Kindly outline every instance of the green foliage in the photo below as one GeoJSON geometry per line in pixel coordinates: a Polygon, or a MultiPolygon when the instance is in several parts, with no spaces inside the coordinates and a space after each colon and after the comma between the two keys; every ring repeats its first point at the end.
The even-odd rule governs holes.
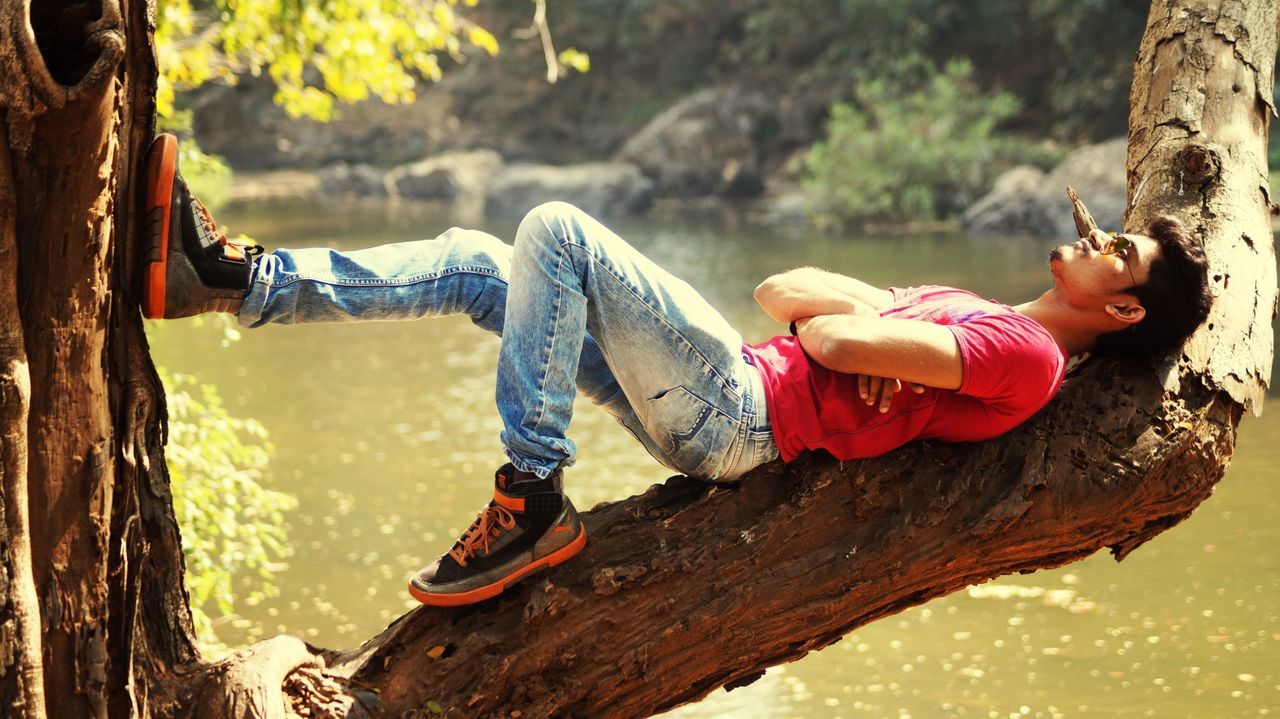
{"type": "Polygon", "coordinates": [[[204,153],[193,139],[179,143],[178,160],[183,178],[193,188],[199,188],[197,193],[202,202],[212,211],[221,207],[225,204],[232,182],[231,168],[218,156],[204,153]]]}
{"type": "Polygon", "coordinates": [[[558,55],[558,63],[566,68],[570,68],[579,73],[585,73],[589,71],[590,67],[590,59],[588,54],[577,49],[571,47],[561,51],[558,55]]]}
{"type": "MultiPolygon", "coordinates": [[[[459,0],[206,0],[198,5],[190,0],[159,0],[157,12],[156,46],[161,75],[157,96],[157,108],[162,117],[175,111],[175,93],[216,79],[233,84],[237,72],[266,73],[276,82],[276,100],[290,115],[325,120],[332,116],[334,102],[355,102],[375,96],[389,103],[412,101],[417,78],[439,79],[439,53],[460,57],[465,43],[494,56],[499,51],[495,36],[454,12],[459,0]]],[[[478,0],[465,0],[465,5],[474,6],[478,0]]]]}
{"type": "MultiPolygon", "coordinates": [[[[577,0],[549,4],[549,18],[558,37],[570,38],[577,47],[607,61],[605,71],[561,92],[578,95],[592,122],[625,124],[647,115],[634,107],[724,82],[743,81],[768,93],[785,92],[804,114],[811,105],[851,100],[858,84],[891,73],[902,58],[918,53],[939,66],[958,56],[972,59],[974,83],[981,88],[1014,93],[1022,102],[1020,111],[1006,123],[1022,132],[1068,143],[1106,139],[1125,133],[1131,71],[1150,2],[1143,0],[972,0],[963,3],[934,0],[809,0],[799,3],[770,0],[577,0]]],[[[520,22],[526,3],[485,3],[486,21],[497,27],[520,22]]],[[[528,61],[509,52],[508,62],[528,61]]]]}
{"type": "Polygon", "coordinates": [[[845,88],[890,72],[898,59],[919,52],[939,65],[957,57],[972,58],[977,85],[1015,93],[1024,103],[1017,119],[1020,126],[1069,140],[1108,138],[1124,132],[1134,54],[1141,38],[1149,2],[1134,0],[973,0],[969,2],[939,2],[935,0],[812,0],[800,12],[794,4],[762,0],[737,0],[744,38],[736,45],[742,63],[764,68],[805,69],[794,81],[845,88]]]}
{"type": "Polygon", "coordinates": [[[190,0],[158,0],[156,7],[156,26],[155,37],[157,64],[160,71],[157,90],[157,112],[163,118],[174,114],[175,90],[194,88],[214,79],[234,82],[234,66],[217,49],[216,36],[221,26],[204,21],[208,14],[197,15],[190,0]]]}
{"type": "Polygon", "coordinates": [[[166,457],[170,473],[175,513],[180,527],[186,564],[186,580],[195,626],[202,643],[218,646],[211,614],[231,615],[238,601],[254,603],[277,592],[271,580],[280,560],[290,554],[283,515],[297,506],[295,497],[263,487],[265,469],[272,451],[265,429],[256,420],[235,418],[226,411],[215,388],[188,376],[159,371],[166,387],[169,417],[166,457]],[[246,574],[257,576],[254,589],[237,592],[232,581],[246,574]]]}
{"type": "Polygon", "coordinates": [[[805,186],[818,200],[823,219],[829,223],[920,221],[943,220],[962,210],[989,189],[997,173],[1016,163],[1046,159],[1042,151],[1027,143],[996,136],[996,126],[1019,111],[1019,101],[1009,93],[982,93],[973,83],[970,63],[955,59],[937,73],[928,62],[914,59],[903,64],[893,79],[883,78],[863,82],[856,94],[857,104],[835,104],[828,123],[826,140],[815,145],[806,158],[805,186]]]}

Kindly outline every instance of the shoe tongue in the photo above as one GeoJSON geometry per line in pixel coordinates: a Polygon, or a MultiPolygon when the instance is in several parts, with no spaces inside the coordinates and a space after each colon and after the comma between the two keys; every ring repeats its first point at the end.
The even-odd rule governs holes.
{"type": "Polygon", "coordinates": [[[555,492],[560,490],[553,478],[540,479],[530,474],[531,478],[527,479],[514,480],[509,483],[505,489],[507,493],[517,496],[526,496],[530,494],[542,492],[555,492]]]}
{"type": "Polygon", "coordinates": [[[527,496],[534,493],[547,492],[561,492],[561,472],[557,471],[547,478],[539,478],[535,474],[518,470],[509,463],[498,469],[495,475],[495,488],[505,494],[513,496],[527,496]]]}
{"type": "Polygon", "coordinates": [[[515,471],[514,466],[509,463],[499,468],[495,473],[495,486],[499,489],[506,490],[514,475],[515,471]]]}

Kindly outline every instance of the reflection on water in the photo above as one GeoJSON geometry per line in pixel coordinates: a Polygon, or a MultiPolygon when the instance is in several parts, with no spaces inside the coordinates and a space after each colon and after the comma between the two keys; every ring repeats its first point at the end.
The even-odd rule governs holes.
{"type": "MultiPolygon", "coordinates": [[[[1277,606],[1280,491],[1273,480],[1280,455],[1280,422],[1273,413],[1260,420],[1245,418],[1233,466],[1216,494],[1187,521],[1118,564],[1103,554],[1058,570],[1008,578],[949,596],[868,626],[804,660],[771,670],[755,684],[670,713],[674,717],[1204,717],[1259,717],[1280,714],[1280,610],[1277,606]]],[[[300,497],[289,528],[295,549],[279,579],[281,596],[245,607],[218,630],[232,645],[287,631],[324,646],[351,647],[415,605],[403,589],[408,574],[445,550],[488,499],[490,474],[502,461],[492,392],[498,342],[460,318],[411,322],[273,327],[244,332],[244,339],[224,348],[217,328],[182,320],[151,331],[157,362],[217,384],[230,410],[262,421],[276,446],[273,484],[300,497]]],[[[848,239],[784,236],[727,218],[650,218],[612,224],[634,245],[696,286],[753,342],[779,331],[749,300],[754,284],[771,272],[811,263],[885,285],[935,282],[963,286],[1010,303],[1029,299],[1047,282],[1043,241],[1008,239],[980,242],[940,236],[848,239]]],[[[260,207],[220,213],[233,232],[246,232],[271,247],[321,245],[348,248],[431,236],[448,227],[448,220],[421,209],[260,207]]],[[[566,484],[579,507],[629,496],[668,474],[600,410],[581,402],[570,431],[580,447],[580,463],[567,473],[566,484]]],[[[516,222],[484,228],[509,239],[516,222]]]]}

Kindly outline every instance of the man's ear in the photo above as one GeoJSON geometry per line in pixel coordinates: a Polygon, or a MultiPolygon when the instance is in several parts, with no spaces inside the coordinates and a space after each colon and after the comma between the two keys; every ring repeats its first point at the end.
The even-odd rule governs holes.
{"type": "Polygon", "coordinates": [[[1142,305],[1135,302],[1126,302],[1124,303],[1117,303],[1107,304],[1104,309],[1107,314],[1114,319],[1126,325],[1132,325],[1142,320],[1145,316],[1145,309],[1142,305]]]}

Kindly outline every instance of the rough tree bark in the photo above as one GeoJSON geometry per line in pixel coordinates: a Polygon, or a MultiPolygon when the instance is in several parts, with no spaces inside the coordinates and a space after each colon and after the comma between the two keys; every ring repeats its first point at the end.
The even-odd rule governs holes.
{"type": "Polygon", "coordinates": [[[182,577],[182,560],[163,458],[163,391],[150,360],[135,299],[133,241],[137,233],[133,185],[153,129],[155,70],[150,11],[145,2],[40,2],[0,0],[0,108],[4,121],[0,165],[0,383],[3,393],[3,435],[5,582],[0,587],[0,697],[8,717],[123,717],[156,710],[170,693],[173,669],[197,661],[182,577]]]}
{"type": "Polygon", "coordinates": [[[163,458],[164,406],[136,309],[134,184],[151,133],[155,75],[147,3],[128,0],[0,0],[0,488],[5,506],[0,565],[0,703],[8,717],[283,716],[305,706],[311,716],[425,716],[431,700],[452,716],[645,716],[760,677],[765,669],[830,644],[862,624],[991,577],[1060,565],[1107,547],[1119,558],[1186,517],[1207,497],[1226,469],[1244,408],[1259,409],[1270,368],[1275,282],[1265,159],[1279,0],[1155,0],[1136,64],[1130,116],[1129,229],[1158,212],[1174,213],[1202,233],[1210,259],[1217,302],[1212,318],[1179,355],[1153,365],[1094,361],[1073,374],[1059,397],[1027,425],[994,441],[965,446],[919,443],[878,459],[840,464],[819,455],[763,468],[734,486],[710,487],[679,477],[632,499],[599,507],[586,517],[592,543],[575,561],[500,598],[467,609],[416,609],[356,650],[337,654],[278,637],[216,664],[202,663],[194,646],[181,575],[182,561],[163,458]]]}

